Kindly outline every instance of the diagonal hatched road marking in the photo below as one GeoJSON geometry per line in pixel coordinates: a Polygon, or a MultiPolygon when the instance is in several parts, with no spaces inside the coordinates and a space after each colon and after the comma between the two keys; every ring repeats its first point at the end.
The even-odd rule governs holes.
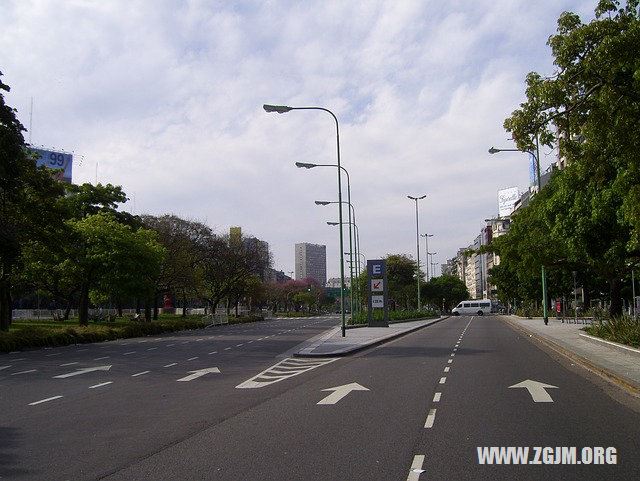
{"type": "Polygon", "coordinates": [[[338,358],[301,359],[293,358],[286,358],[246,381],[235,387],[238,389],[245,389],[260,388],[284,380],[338,360],[338,358]]]}

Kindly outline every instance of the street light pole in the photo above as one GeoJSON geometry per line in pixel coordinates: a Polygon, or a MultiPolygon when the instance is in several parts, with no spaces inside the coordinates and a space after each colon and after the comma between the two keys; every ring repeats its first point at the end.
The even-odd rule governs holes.
{"type": "MultiPolygon", "coordinates": [[[[538,189],[538,193],[540,193],[542,188],[540,171],[539,148],[537,135],[536,138],[536,153],[530,150],[510,149],[498,149],[492,146],[489,150],[490,155],[500,152],[507,151],[526,152],[533,156],[536,162],[536,169],[538,189]]],[[[544,324],[548,325],[547,296],[546,269],[544,263],[541,267],[541,272],[543,303],[543,312],[544,324]]]]}
{"type": "Polygon", "coordinates": [[[264,104],[263,108],[267,113],[276,112],[282,114],[294,110],[320,110],[329,113],[334,119],[336,126],[337,165],[338,188],[339,214],[340,227],[339,232],[340,269],[341,283],[341,332],[343,338],[346,334],[344,296],[344,247],[342,227],[342,196],[341,191],[340,154],[339,123],[337,117],[333,112],[326,108],[314,106],[306,107],[295,107],[264,104]]]}
{"type": "MultiPolygon", "coordinates": [[[[424,233],[426,234],[421,234],[422,237],[425,237],[425,252],[429,253],[428,246],[428,237],[432,237],[434,235],[432,234],[424,233]]],[[[428,266],[427,264],[426,279],[428,283],[430,279],[429,274],[428,266]]]]}
{"type": "Polygon", "coordinates": [[[421,310],[420,297],[420,271],[419,248],[419,223],[418,204],[418,200],[425,199],[426,195],[415,197],[408,195],[407,197],[415,201],[416,215],[416,236],[417,258],[416,276],[417,280],[417,310],[419,311],[421,310]]]}

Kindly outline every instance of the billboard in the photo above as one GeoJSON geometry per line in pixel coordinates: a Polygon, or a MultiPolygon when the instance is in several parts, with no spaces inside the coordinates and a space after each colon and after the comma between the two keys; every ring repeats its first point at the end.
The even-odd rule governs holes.
{"type": "Polygon", "coordinates": [[[520,196],[518,187],[510,187],[512,188],[503,189],[498,191],[499,216],[502,217],[511,215],[515,204],[518,200],[520,196]]]}
{"type": "Polygon", "coordinates": [[[529,153],[530,159],[529,171],[530,175],[530,187],[536,186],[537,184],[537,175],[536,160],[535,156],[531,153],[529,153]]]}
{"type": "Polygon", "coordinates": [[[44,165],[45,166],[52,169],[61,169],[62,171],[55,174],[55,178],[58,180],[65,181],[71,183],[72,181],[72,171],[73,155],[69,153],[27,146],[27,154],[37,153],[40,157],[36,162],[38,166],[44,165]]]}

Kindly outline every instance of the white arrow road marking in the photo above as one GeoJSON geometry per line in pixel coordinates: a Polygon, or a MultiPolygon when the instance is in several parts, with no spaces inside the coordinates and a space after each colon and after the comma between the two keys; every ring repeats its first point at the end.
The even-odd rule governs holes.
{"type": "Polygon", "coordinates": [[[107,371],[113,366],[109,365],[105,365],[107,366],[103,366],[88,368],[83,368],[70,373],[68,373],[52,377],[55,378],[62,379],[88,373],[88,372],[99,371],[107,371]]]}
{"type": "Polygon", "coordinates": [[[184,382],[193,380],[210,373],[220,373],[220,371],[217,367],[213,367],[211,368],[207,368],[199,370],[191,371],[187,371],[191,373],[193,373],[189,375],[177,380],[178,381],[182,381],[184,382]]]}
{"type": "Polygon", "coordinates": [[[369,388],[364,387],[357,383],[352,383],[344,385],[325,389],[321,391],[334,391],[334,392],[317,403],[319,405],[334,405],[346,396],[353,391],[369,391],[369,388]]]}
{"type": "Polygon", "coordinates": [[[550,395],[546,391],[546,389],[551,388],[559,388],[555,386],[528,379],[519,383],[509,386],[509,388],[523,388],[527,389],[532,397],[534,402],[554,402],[550,395]]]}
{"type": "Polygon", "coordinates": [[[418,481],[420,475],[426,471],[422,469],[425,457],[424,455],[415,455],[413,461],[407,481],[418,481]]]}

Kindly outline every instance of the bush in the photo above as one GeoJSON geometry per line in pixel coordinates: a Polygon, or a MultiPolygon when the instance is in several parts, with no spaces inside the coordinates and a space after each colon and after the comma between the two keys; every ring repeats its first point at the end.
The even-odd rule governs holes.
{"type": "MultiPolygon", "coordinates": [[[[436,312],[428,310],[421,311],[388,311],[389,322],[399,322],[403,321],[439,317],[436,312]]],[[[367,312],[363,312],[354,316],[354,323],[357,325],[367,324],[368,322],[367,312]]],[[[378,309],[373,312],[372,320],[377,321],[381,321],[384,319],[384,315],[383,311],[378,309]]]]}
{"type": "Polygon", "coordinates": [[[602,338],[611,341],[635,347],[640,347],[640,320],[627,316],[620,317],[594,322],[592,326],[584,328],[586,332],[594,336],[602,338]]]}

